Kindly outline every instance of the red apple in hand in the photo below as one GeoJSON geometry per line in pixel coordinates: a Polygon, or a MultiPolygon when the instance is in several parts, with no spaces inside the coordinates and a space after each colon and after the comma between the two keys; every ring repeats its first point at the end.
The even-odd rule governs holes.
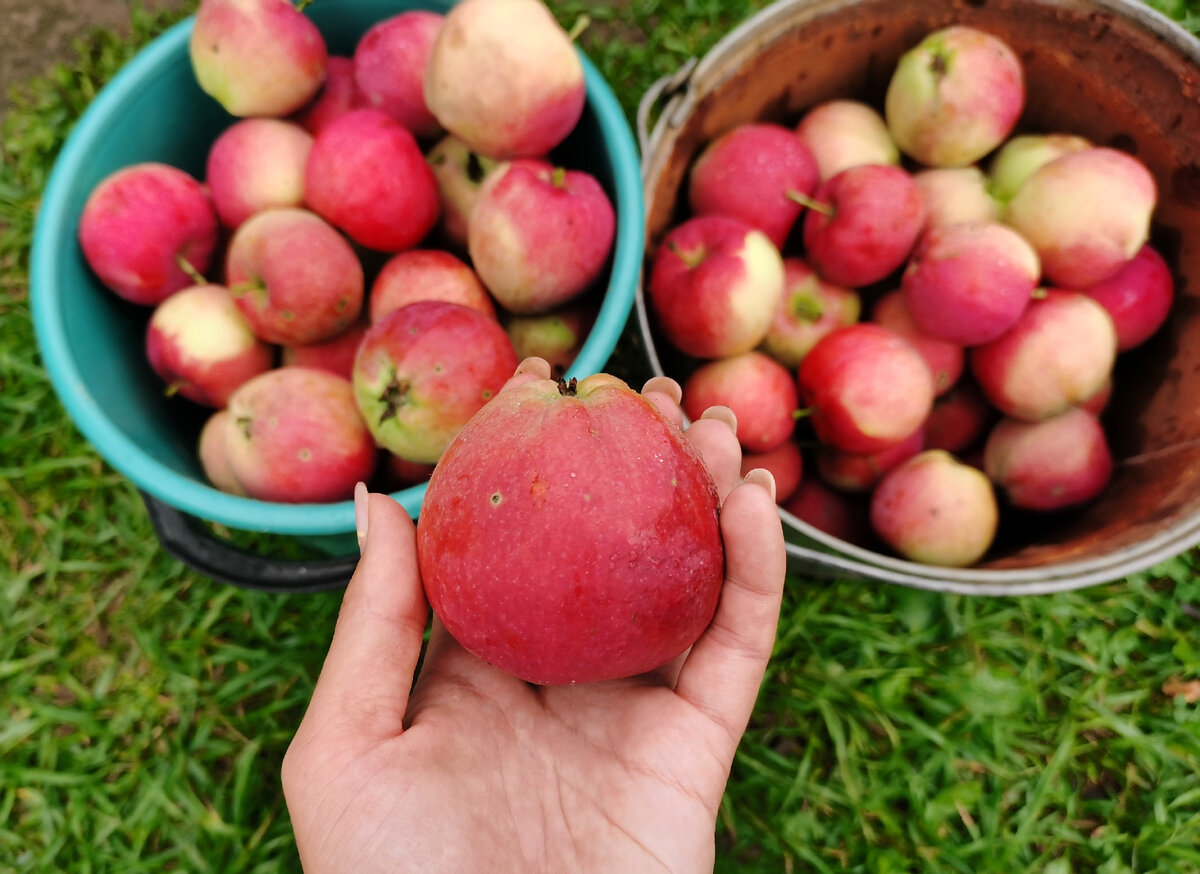
{"type": "Polygon", "coordinates": [[[425,74],[432,48],[444,20],[440,13],[416,9],[395,14],[371,26],[357,43],[353,57],[353,75],[361,105],[383,111],[394,118],[418,138],[428,139],[439,134],[441,127],[426,105],[423,91],[425,74]]]}
{"type": "Polygon", "coordinates": [[[436,224],[441,210],[436,181],[413,135],[391,116],[374,109],[357,109],[332,122],[315,138],[306,167],[306,190],[308,206],[365,248],[394,253],[418,245],[436,224]]]}
{"type": "Polygon", "coordinates": [[[586,172],[555,167],[544,161],[516,160],[496,168],[481,185],[468,222],[468,251],[478,276],[499,304],[510,312],[528,314],[548,311],[583,293],[602,273],[612,250],[617,219],[611,201],[597,179],[586,172]]]}
{"type": "Polygon", "coordinates": [[[724,577],[724,555],[718,524],[718,496],[704,463],[676,427],[639,393],[611,375],[597,374],[576,383],[536,379],[503,391],[473,418],[446,451],[432,476],[417,525],[417,561],[432,610],[456,640],[479,658],[526,681],[542,684],[593,682],[638,675],[668,662],[692,645],[713,618],[724,577]]]}
{"type": "Polygon", "coordinates": [[[777,124],[751,123],[738,126],[710,142],[693,164],[689,176],[688,197],[693,215],[724,215],[739,219],[764,232],[776,246],[781,249],[803,208],[795,195],[810,196],[818,181],[818,166],[808,147],[790,130],[777,124]]]}
{"type": "Polygon", "coordinates": [[[703,216],[691,218],[670,231],[657,250],[648,283],[649,296],[661,329],[669,341],[683,353],[699,358],[722,358],[750,351],[764,339],[777,310],[783,293],[784,271],[779,252],[763,233],[738,220],[721,216],[703,216]]]}
{"type": "Polygon", "coordinates": [[[840,172],[817,188],[803,223],[803,234],[808,262],[823,279],[836,285],[857,288],[880,281],[901,267],[910,254],[925,221],[925,209],[922,196],[907,170],[891,165],[860,165],[840,172]]]}
{"type": "Polygon", "coordinates": [[[103,284],[121,297],[139,305],[156,305],[174,292],[194,284],[196,275],[207,272],[217,243],[218,220],[211,201],[200,182],[180,169],[154,162],[131,165],[106,176],[87,196],[80,219],[79,238],[84,258],[103,284]]]}

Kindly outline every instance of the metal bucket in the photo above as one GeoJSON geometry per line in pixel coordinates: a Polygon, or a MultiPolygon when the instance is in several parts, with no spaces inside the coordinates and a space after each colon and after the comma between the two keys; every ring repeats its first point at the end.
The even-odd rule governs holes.
{"type": "MultiPolygon", "coordinates": [[[[931,30],[958,22],[994,33],[1014,48],[1026,68],[1027,102],[1020,130],[1073,132],[1137,155],[1155,175],[1160,194],[1150,239],[1172,266],[1178,294],[1168,323],[1146,344],[1119,356],[1112,399],[1103,417],[1117,464],[1112,483],[1098,500],[1073,513],[1041,518],[1000,536],[985,560],[972,568],[940,568],[902,560],[834,538],[782,510],[790,566],[798,572],[875,580],[942,592],[985,595],[1023,595],[1065,591],[1114,580],[1150,567],[1200,543],[1200,42],[1172,21],[1132,0],[780,0],[734,29],[700,60],[695,59],[648,90],[638,111],[647,217],[646,253],[651,258],[664,234],[687,215],[681,191],[691,163],[705,143],[738,124],[761,119],[793,125],[805,109],[825,99],[851,96],[879,107],[893,67],[901,54],[931,30]]],[[[653,373],[684,379],[692,363],[675,353],[660,336],[640,287],[634,305],[653,373]]]]}

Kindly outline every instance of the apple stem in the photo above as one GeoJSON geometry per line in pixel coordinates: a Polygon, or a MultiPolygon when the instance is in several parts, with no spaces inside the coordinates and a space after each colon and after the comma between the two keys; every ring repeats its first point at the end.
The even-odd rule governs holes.
{"type": "Polygon", "coordinates": [[[566,171],[565,167],[558,166],[554,168],[551,178],[551,183],[557,188],[563,188],[565,184],[566,171]]]}
{"type": "Polygon", "coordinates": [[[799,294],[792,298],[790,310],[794,316],[806,322],[818,322],[824,313],[820,302],[815,296],[807,294],[799,294]]]}
{"type": "Polygon", "coordinates": [[[693,252],[685,252],[679,248],[677,244],[673,241],[667,244],[668,250],[681,259],[688,267],[693,269],[703,262],[705,255],[703,248],[698,249],[693,252]]]}
{"type": "Polygon", "coordinates": [[[1031,299],[1036,300],[1041,300],[1046,298],[1048,294],[1048,289],[1043,286],[1039,286],[1032,291],[1031,295],[1031,299]]]}
{"type": "Polygon", "coordinates": [[[577,385],[578,383],[577,379],[573,377],[568,381],[561,377],[556,380],[559,391],[562,396],[572,397],[576,396],[577,385]]]}
{"type": "Polygon", "coordinates": [[[568,32],[568,37],[571,42],[575,42],[590,25],[591,21],[590,16],[585,13],[579,15],[569,31],[568,32]]]}
{"type": "Polygon", "coordinates": [[[250,279],[230,286],[229,289],[231,295],[235,298],[240,298],[244,296],[248,293],[262,288],[261,282],[256,280],[250,279]]]}
{"type": "Polygon", "coordinates": [[[177,254],[175,259],[177,264],[184,274],[196,285],[204,285],[208,284],[204,276],[181,254],[177,254]]]}
{"type": "Polygon", "coordinates": [[[789,189],[786,193],[787,198],[803,206],[829,217],[834,216],[834,210],[831,205],[815,199],[800,191],[793,189],[789,189]]]}
{"type": "Polygon", "coordinates": [[[168,398],[172,398],[184,387],[185,383],[183,380],[177,380],[168,384],[164,390],[164,396],[168,398]]]}
{"type": "Polygon", "coordinates": [[[815,412],[815,408],[808,407],[810,408],[803,408],[795,410],[792,413],[793,419],[798,421],[811,415],[815,412]]]}
{"type": "Polygon", "coordinates": [[[303,11],[313,0],[297,0],[296,7],[297,11],[303,11]]]}

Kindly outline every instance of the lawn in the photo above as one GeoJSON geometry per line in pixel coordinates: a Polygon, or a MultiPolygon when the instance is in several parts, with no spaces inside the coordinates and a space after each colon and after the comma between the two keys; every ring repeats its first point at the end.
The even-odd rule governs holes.
{"type": "MultiPolygon", "coordinates": [[[[719,872],[1197,872],[1200,867],[1200,554],[1194,551],[1127,580],[1066,594],[1015,600],[947,596],[864,582],[790,578],[775,653],[754,718],[737,757],[718,825],[719,872]]],[[[161,552],[135,489],[87,446],[57,402],[35,347],[27,290],[27,255],[38,196],[57,150],[87,102],[134,50],[170,23],[163,16],[134,11],[132,39],[97,32],[79,45],[79,61],[20,88],[4,129],[0,185],[0,738],[0,872],[294,872],[299,865],[278,778],[280,761],[312,690],[339,606],[339,593],[283,596],[244,591],[200,577],[161,552]]],[[[581,43],[613,84],[630,115],[648,84],[706,48],[764,0],[632,0],[618,5],[572,0],[552,4],[565,23],[586,11],[593,20],[581,43]]],[[[1193,27],[1200,3],[1164,0],[1159,8],[1193,27]]]]}

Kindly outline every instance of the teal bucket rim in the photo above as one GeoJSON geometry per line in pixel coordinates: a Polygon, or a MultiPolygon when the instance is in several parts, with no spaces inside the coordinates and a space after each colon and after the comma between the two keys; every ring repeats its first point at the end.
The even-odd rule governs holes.
{"type": "MultiPolygon", "coordinates": [[[[326,504],[290,504],[264,501],[228,494],[179,472],[155,459],[121,431],[88,393],[69,344],[60,312],[62,303],[56,254],[50,241],[75,238],[75,228],[67,228],[66,204],[72,183],[89,157],[91,146],[115,114],[133,99],[140,80],[165,65],[186,57],[195,16],[175,24],[136,54],[98,93],[76,123],[59,154],[44,189],[34,231],[30,263],[31,306],[37,343],[51,383],[76,427],[109,465],[146,493],[197,518],[242,530],[304,536],[350,533],[355,527],[353,502],[349,500],[326,504]]],[[[595,113],[613,171],[617,227],[611,271],[603,302],[592,329],[567,375],[584,376],[604,368],[631,313],[642,266],[645,216],[639,153],[624,110],[601,73],[581,50],[577,49],[584,69],[587,106],[595,113]]],[[[416,519],[426,491],[426,483],[390,494],[416,519]]]]}

